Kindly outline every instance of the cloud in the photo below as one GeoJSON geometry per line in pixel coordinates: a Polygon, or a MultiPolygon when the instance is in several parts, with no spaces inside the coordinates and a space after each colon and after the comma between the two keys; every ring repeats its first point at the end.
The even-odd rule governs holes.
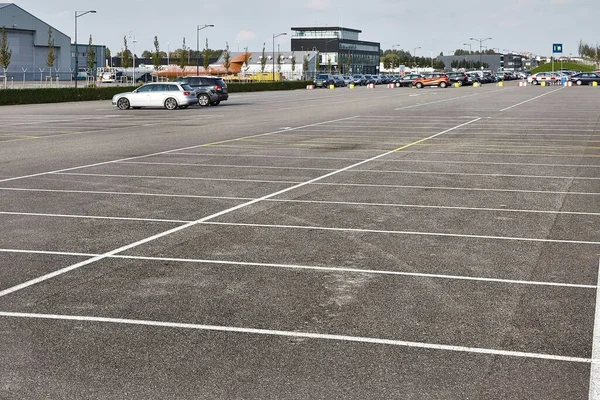
{"type": "Polygon", "coordinates": [[[308,0],[307,4],[307,8],[310,10],[321,11],[326,10],[330,8],[329,0],[308,0]]]}
{"type": "Polygon", "coordinates": [[[239,32],[236,37],[236,41],[241,42],[247,42],[252,41],[255,37],[255,36],[254,32],[250,31],[243,30],[239,32]]]}
{"type": "Polygon", "coordinates": [[[562,5],[569,4],[573,3],[573,0],[551,0],[551,4],[554,5],[562,5]]]}

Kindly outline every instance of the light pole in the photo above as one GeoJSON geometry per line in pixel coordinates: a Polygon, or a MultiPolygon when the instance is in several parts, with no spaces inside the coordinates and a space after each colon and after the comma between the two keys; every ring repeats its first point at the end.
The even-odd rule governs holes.
{"type": "MultiPolygon", "coordinates": [[[[399,46],[402,44],[393,44],[392,47],[392,51],[395,55],[395,50],[394,48],[399,46]]],[[[392,72],[396,72],[394,70],[394,63],[392,63],[392,72]]],[[[399,63],[400,65],[400,60],[399,63]]],[[[398,67],[399,69],[399,64],[398,67]]]]}
{"type": "Polygon", "coordinates": [[[202,26],[198,25],[197,26],[197,72],[196,70],[197,74],[195,75],[199,75],[199,62],[200,58],[199,49],[199,31],[209,27],[214,27],[214,25],[212,24],[206,24],[202,26]]]}
{"type": "Polygon", "coordinates": [[[167,55],[167,66],[171,65],[170,64],[170,42],[167,42],[167,48],[168,46],[167,55]]]}
{"type": "Polygon", "coordinates": [[[479,46],[480,48],[479,52],[480,58],[480,66],[482,63],[482,43],[488,40],[490,40],[493,38],[489,37],[487,38],[470,38],[470,40],[479,42],[479,46]]]}
{"type": "Polygon", "coordinates": [[[275,80],[275,38],[279,37],[280,36],[284,36],[288,34],[284,32],[283,33],[275,34],[273,34],[273,47],[272,70],[272,77],[273,83],[275,80]]]}
{"type": "Polygon", "coordinates": [[[417,49],[421,49],[421,47],[415,47],[413,53],[414,64],[416,68],[416,51],[417,49]]]}
{"type": "Polygon", "coordinates": [[[78,76],[78,64],[79,57],[78,53],[77,34],[77,19],[80,17],[89,13],[96,13],[96,10],[89,10],[87,11],[75,11],[75,20],[74,18],[75,24],[75,88],[77,88],[78,84],[77,80],[78,76]]]}

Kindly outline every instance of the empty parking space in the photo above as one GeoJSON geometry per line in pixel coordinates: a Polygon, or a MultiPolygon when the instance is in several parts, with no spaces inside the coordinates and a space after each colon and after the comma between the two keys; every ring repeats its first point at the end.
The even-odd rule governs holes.
{"type": "Polygon", "coordinates": [[[4,395],[16,397],[118,397],[114,387],[131,388],[134,398],[197,397],[198,392],[209,398],[396,398],[400,392],[407,398],[585,398],[600,378],[592,367],[596,361],[600,238],[600,149],[598,93],[590,88],[508,87],[477,88],[301,91],[233,96],[229,105],[175,111],[151,110],[116,112],[105,102],[73,107],[48,105],[66,115],[57,119],[46,109],[28,125],[18,118],[28,114],[20,107],[8,121],[15,134],[45,134],[52,151],[44,155],[38,138],[0,142],[0,153],[10,160],[30,150],[36,154],[35,166],[11,160],[0,182],[0,328],[7,338],[0,345],[7,360],[0,363],[4,395]],[[543,112],[559,105],[565,116],[543,112]],[[209,132],[211,114],[219,115],[209,132]]]}

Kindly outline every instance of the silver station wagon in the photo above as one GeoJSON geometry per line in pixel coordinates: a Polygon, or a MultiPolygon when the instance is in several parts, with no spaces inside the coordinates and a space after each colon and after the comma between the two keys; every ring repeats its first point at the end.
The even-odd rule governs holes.
{"type": "Polygon", "coordinates": [[[190,105],[199,103],[195,91],[188,85],[177,83],[148,83],[131,92],[122,93],[115,95],[112,99],[112,104],[122,110],[130,109],[130,107],[135,109],[143,107],[163,107],[172,110],[179,108],[186,108],[190,105]]]}

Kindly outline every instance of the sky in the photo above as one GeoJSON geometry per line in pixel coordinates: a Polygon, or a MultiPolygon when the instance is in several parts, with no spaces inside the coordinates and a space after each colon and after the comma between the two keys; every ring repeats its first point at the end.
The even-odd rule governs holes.
{"type": "Polygon", "coordinates": [[[95,44],[104,44],[115,54],[123,48],[123,36],[131,37],[128,48],[133,49],[132,39],[136,38],[135,51],[138,56],[144,50],[153,50],[154,36],[158,36],[161,50],[181,49],[184,36],[187,46],[196,49],[197,25],[215,24],[199,32],[201,50],[207,38],[212,49],[224,48],[227,41],[231,51],[243,51],[247,45],[249,51],[260,52],[265,42],[267,51],[271,51],[273,34],[286,32],[287,36],[277,37],[275,47],[279,44],[282,51],[290,50],[291,27],[312,26],[341,26],[362,30],[361,40],[380,42],[382,50],[394,48],[407,50],[420,56],[446,54],[458,48],[469,49],[463,43],[471,43],[473,51],[479,49],[479,43],[468,39],[492,37],[483,44],[500,52],[514,51],[521,52],[530,51],[537,55],[551,55],[553,42],[564,45],[564,55],[576,55],[579,40],[592,44],[600,43],[597,18],[600,13],[600,0],[500,0],[494,1],[452,0],[403,1],[399,0],[270,0],[219,0],[174,2],[150,0],[103,1],[73,0],[14,0],[15,4],[74,39],[74,11],[96,10],[97,14],[89,14],[78,18],[78,41],[86,44],[91,33],[95,44]]]}

